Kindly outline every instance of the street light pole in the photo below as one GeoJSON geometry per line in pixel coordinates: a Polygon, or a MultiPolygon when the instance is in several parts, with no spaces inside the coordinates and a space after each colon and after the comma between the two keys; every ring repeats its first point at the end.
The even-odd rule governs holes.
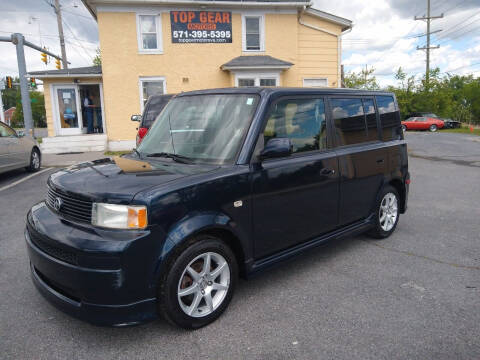
{"type": "Polygon", "coordinates": [[[11,39],[12,43],[16,45],[17,61],[18,63],[19,79],[21,95],[24,123],[26,135],[32,137],[34,136],[34,130],[32,118],[32,113],[27,80],[26,75],[27,77],[26,65],[24,53],[24,42],[25,40],[23,35],[19,33],[15,33],[11,35],[11,39]]]}

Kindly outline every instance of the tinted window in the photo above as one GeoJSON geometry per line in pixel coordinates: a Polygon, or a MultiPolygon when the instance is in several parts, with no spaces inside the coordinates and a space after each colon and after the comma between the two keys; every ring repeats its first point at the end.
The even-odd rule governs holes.
{"type": "Polygon", "coordinates": [[[280,101],[273,105],[264,133],[264,139],[265,143],[272,138],[289,138],[293,145],[293,153],[324,149],[327,147],[326,140],[326,126],[324,101],[321,99],[287,99],[280,101]]]}
{"type": "Polygon", "coordinates": [[[367,135],[368,141],[373,141],[378,140],[378,133],[376,115],[375,107],[373,99],[364,99],[363,102],[366,121],[367,129],[367,135]]]}
{"type": "Polygon", "coordinates": [[[351,145],[369,141],[365,122],[365,118],[362,100],[360,99],[342,99],[334,98],[336,99],[331,99],[332,111],[337,141],[338,145],[351,145]]]}
{"type": "Polygon", "coordinates": [[[150,128],[153,122],[171,98],[171,96],[164,96],[160,97],[152,97],[147,104],[143,117],[142,122],[142,127],[150,128]]]}
{"type": "Polygon", "coordinates": [[[382,128],[383,136],[383,140],[385,141],[401,139],[402,137],[400,116],[395,106],[394,99],[392,96],[376,96],[378,110],[380,115],[380,121],[382,128]]]}

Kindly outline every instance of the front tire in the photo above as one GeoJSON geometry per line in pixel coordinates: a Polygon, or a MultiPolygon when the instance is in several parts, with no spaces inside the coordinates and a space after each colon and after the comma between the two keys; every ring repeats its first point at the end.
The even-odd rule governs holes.
{"type": "Polygon", "coordinates": [[[26,167],[26,170],[30,172],[35,172],[39,170],[41,166],[41,157],[40,152],[38,149],[34,148],[31,153],[29,166],[26,167]]]}
{"type": "Polygon", "coordinates": [[[190,241],[188,246],[171,262],[166,273],[160,281],[158,295],[159,312],[166,320],[175,325],[188,329],[196,329],[204,326],[216,320],[228,306],[236,286],[238,274],[238,266],[234,255],[230,248],[220,239],[209,235],[202,235],[190,241]]]}
{"type": "Polygon", "coordinates": [[[429,127],[429,131],[432,132],[436,132],[438,128],[437,125],[433,124],[429,127]]]}
{"type": "Polygon", "coordinates": [[[408,131],[407,130],[407,129],[406,125],[401,125],[403,133],[404,132],[408,131]]]}
{"type": "Polygon", "coordinates": [[[388,237],[395,231],[399,218],[399,196],[397,190],[391,186],[385,186],[380,194],[375,210],[374,227],[368,234],[373,237],[379,239],[383,239],[388,237]]]}

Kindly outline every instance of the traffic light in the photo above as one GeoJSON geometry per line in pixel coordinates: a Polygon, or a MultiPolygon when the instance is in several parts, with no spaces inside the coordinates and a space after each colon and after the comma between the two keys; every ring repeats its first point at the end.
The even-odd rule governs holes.
{"type": "Polygon", "coordinates": [[[56,67],[57,69],[61,69],[61,64],[60,59],[56,59],[56,67]]]}
{"type": "Polygon", "coordinates": [[[48,61],[47,54],[45,53],[41,53],[41,61],[45,63],[46,65],[48,61]]]}
{"type": "Polygon", "coordinates": [[[32,88],[36,88],[37,87],[36,83],[36,79],[32,77],[31,79],[30,77],[30,85],[32,88]]]}
{"type": "Polygon", "coordinates": [[[14,86],[13,85],[12,77],[8,76],[6,78],[7,88],[10,89],[14,86]]]}

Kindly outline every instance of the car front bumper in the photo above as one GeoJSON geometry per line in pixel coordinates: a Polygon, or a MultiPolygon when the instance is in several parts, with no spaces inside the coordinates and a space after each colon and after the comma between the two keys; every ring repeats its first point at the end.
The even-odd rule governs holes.
{"type": "Polygon", "coordinates": [[[27,223],[25,234],[33,282],[42,295],[56,307],[75,317],[97,325],[114,326],[123,326],[139,324],[157,318],[155,287],[150,284],[152,279],[149,275],[154,265],[148,267],[148,259],[139,259],[138,254],[148,250],[150,231],[129,232],[97,230],[89,226],[78,226],[62,219],[42,202],[33,207],[27,216],[27,223]]]}

